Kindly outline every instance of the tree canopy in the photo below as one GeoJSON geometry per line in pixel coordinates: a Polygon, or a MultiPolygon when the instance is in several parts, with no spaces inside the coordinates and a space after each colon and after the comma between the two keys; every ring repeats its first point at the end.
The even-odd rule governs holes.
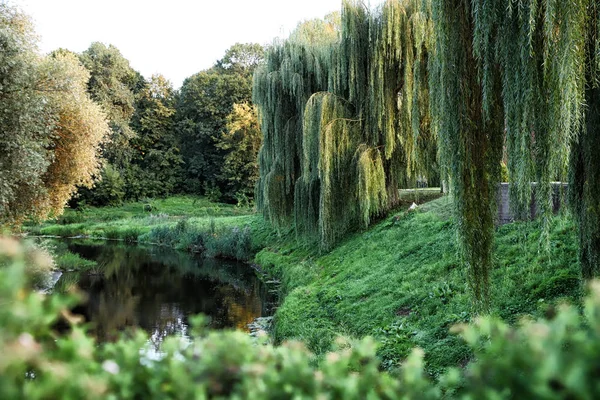
{"type": "Polygon", "coordinates": [[[126,198],[161,197],[174,193],[180,183],[182,160],[178,137],[175,131],[176,104],[177,98],[176,93],[169,81],[163,75],[153,75],[149,80],[144,82],[143,87],[138,94],[135,106],[135,112],[132,117],[131,128],[136,132],[136,136],[129,141],[132,148],[132,158],[128,167],[124,172],[126,184],[125,189],[126,198]]]}
{"type": "MultiPolygon", "coordinates": [[[[248,192],[237,185],[233,185],[228,172],[223,170],[223,160],[230,152],[225,144],[219,145],[222,135],[227,132],[228,117],[234,110],[234,104],[250,103],[252,93],[252,73],[263,57],[262,46],[255,44],[237,44],[232,46],[215,66],[208,70],[202,71],[186,79],[181,88],[177,107],[176,128],[182,144],[182,154],[185,165],[184,178],[184,185],[190,192],[205,193],[208,189],[223,193],[228,200],[234,199],[237,190],[248,192]]],[[[245,180],[252,178],[243,174],[233,178],[245,180]]]]}
{"type": "Polygon", "coordinates": [[[136,94],[143,83],[143,79],[139,73],[131,68],[129,62],[116,47],[111,45],[107,46],[98,42],[94,42],[80,56],[81,61],[91,74],[88,84],[88,90],[93,100],[100,104],[105,111],[109,120],[112,132],[110,141],[104,149],[104,155],[110,163],[123,170],[130,163],[131,156],[129,142],[137,134],[130,127],[131,119],[135,111],[136,94]]]}

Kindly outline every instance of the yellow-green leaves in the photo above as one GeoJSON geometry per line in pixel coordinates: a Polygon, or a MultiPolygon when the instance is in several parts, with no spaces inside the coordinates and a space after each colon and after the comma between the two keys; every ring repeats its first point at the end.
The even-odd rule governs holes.
{"type": "Polygon", "coordinates": [[[254,77],[254,100],[260,110],[264,139],[260,157],[260,177],[257,189],[257,204],[260,210],[278,226],[287,226],[294,216],[297,231],[302,237],[319,241],[322,249],[328,249],[350,230],[368,226],[372,218],[394,207],[398,201],[398,188],[418,178],[436,179],[438,175],[435,138],[430,130],[426,67],[429,42],[424,34],[430,31],[430,18],[415,0],[389,0],[375,10],[368,9],[358,1],[343,1],[340,28],[329,31],[330,23],[311,23],[300,28],[309,31],[293,35],[286,41],[275,43],[267,52],[265,66],[257,71],[254,77]],[[324,31],[318,36],[320,40],[308,40],[319,26],[324,31]]]}

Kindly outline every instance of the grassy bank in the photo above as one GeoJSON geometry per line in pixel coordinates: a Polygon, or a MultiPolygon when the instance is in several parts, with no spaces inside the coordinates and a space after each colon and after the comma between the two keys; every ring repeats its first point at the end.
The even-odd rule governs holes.
{"type": "Polygon", "coordinates": [[[118,207],[88,207],[82,210],[67,210],[58,220],[50,221],[40,224],[28,224],[23,228],[30,235],[69,237],[83,237],[111,239],[162,245],[195,252],[203,252],[210,256],[249,260],[268,238],[272,231],[251,209],[238,207],[229,204],[213,203],[204,198],[188,196],[176,196],[171,198],[140,202],[130,202],[118,207]]]}
{"type": "MultiPolygon", "coordinates": [[[[425,350],[428,372],[435,376],[449,366],[465,365],[472,355],[468,347],[449,330],[454,324],[470,321],[472,314],[464,270],[459,264],[456,254],[455,232],[451,215],[452,205],[447,197],[424,204],[416,212],[400,211],[366,232],[353,235],[327,255],[317,255],[308,247],[279,243],[263,250],[255,258],[271,274],[282,277],[282,289],[285,299],[277,312],[274,336],[277,342],[292,339],[304,341],[315,354],[323,354],[331,349],[335,338],[341,336],[353,338],[374,335],[381,344],[379,351],[384,367],[395,368],[415,345],[425,350]]],[[[493,273],[492,313],[512,322],[525,315],[539,315],[563,297],[578,299],[581,294],[579,274],[576,259],[575,227],[567,216],[558,216],[553,223],[548,251],[539,251],[539,227],[536,222],[509,224],[498,229],[495,254],[497,266],[493,273]]]]}

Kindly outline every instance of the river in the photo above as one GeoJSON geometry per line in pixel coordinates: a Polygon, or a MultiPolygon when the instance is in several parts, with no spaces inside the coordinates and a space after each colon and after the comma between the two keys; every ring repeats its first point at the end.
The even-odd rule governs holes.
{"type": "Polygon", "coordinates": [[[166,336],[176,335],[189,340],[189,316],[201,313],[208,317],[210,327],[214,329],[234,328],[248,331],[248,325],[256,318],[268,314],[267,289],[249,266],[239,262],[206,258],[161,247],[127,245],[121,242],[81,240],[58,240],[53,243],[58,252],[66,249],[98,264],[89,272],[63,272],[54,286],[53,292],[64,292],[76,286],[86,300],[73,311],[84,316],[90,327],[90,333],[102,342],[115,340],[121,332],[133,328],[140,328],[146,331],[157,350],[166,336]]]}

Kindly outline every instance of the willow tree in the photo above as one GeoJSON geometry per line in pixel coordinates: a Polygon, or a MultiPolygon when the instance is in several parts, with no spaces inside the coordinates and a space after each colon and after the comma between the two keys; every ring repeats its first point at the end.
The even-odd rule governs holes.
{"type": "MultiPolygon", "coordinates": [[[[433,0],[431,4],[436,44],[430,67],[430,84],[434,124],[439,135],[443,163],[449,173],[457,207],[459,240],[461,244],[461,253],[470,273],[470,281],[476,301],[484,306],[488,298],[494,223],[496,186],[499,176],[498,167],[505,147],[511,181],[511,199],[513,208],[522,215],[528,207],[534,186],[538,205],[546,225],[551,214],[552,180],[565,174],[570,144],[581,126],[585,83],[585,66],[594,64],[586,61],[586,30],[593,25],[586,17],[594,3],[586,0],[568,2],[531,0],[433,0]]],[[[588,84],[596,85],[593,78],[588,84]]]]}
{"type": "Polygon", "coordinates": [[[100,106],[92,101],[87,92],[87,84],[89,73],[78,60],[77,56],[71,53],[58,51],[45,58],[40,68],[42,76],[37,86],[38,90],[44,92],[47,106],[54,124],[48,156],[50,164],[42,177],[46,195],[37,197],[33,204],[36,216],[57,216],[62,214],[67,203],[76,192],[78,187],[92,187],[94,183],[93,178],[100,173],[102,161],[101,156],[101,145],[108,140],[110,130],[105,114],[100,106]]]}
{"type": "Polygon", "coordinates": [[[300,164],[303,156],[302,143],[302,128],[304,109],[309,97],[314,93],[327,88],[328,52],[337,35],[335,26],[317,21],[308,21],[298,27],[292,38],[286,41],[277,41],[266,51],[264,64],[254,72],[253,93],[253,101],[258,106],[263,136],[263,145],[259,153],[259,178],[255,197],[258,207],[275,226],[281,227],[292,222],[294,213],[294,189],[296,181],[301,174],[300,164]]]}
{"type": "Polygon", "coordinates": [[[86,92],[89,73],[80,63],[76,56],[66,51],[58,51],[46,57],[40,56],[37,52],[35,35],[29,17],[0,1],[0,88],[0,225],[17,223],[28,217],[43,218],[60,215],[66,203],[74,192],[77,185],[91,185],[93,175],[99,171],[99,145],[107,138],[108,126],[100,106],[94,103],[86,92]]]}
{"type": "MultiPolygon", "coordinates": [[[[433,1],[432,16],[434,23],[436,45],[430,68],[432,113],[440,139],[441,160],[450,178],[457,209],[459,241],[464,262],[470,273],[470,282],[476,301],[483,301],[487,296],[494,226],[494,200],[500,173],[499,169],[502,152],[502,120],[499,110],[498,90],[491,90],[484,99],[481,62],[477,58],[472,46],[475,29],[470,0],[433,1]]],[[[494,65],[488,65],[487,84],[493,89],[499,87],[494,65]]]]}
{"type": "Polygon", "coordinates": [[[577,28],[570,36],[576,39],[577,51],[577,64],[571,66],[570,71],[559,71],[574,73],[580,82],[584,80],[583,90],[576,93],[583,96],[586,106],[584,110],[585,114],[579,131],[579,135],[572,140],[570,167],[570,204],[577,221],[579,229],[579,257],[582,273],[585,278],[589,278],[600,275],[600,158],[597,153],[600,146],[600,5],[597,1],[587,0],[576,1],[577,28]]]}
{"type": "Polygon", "coordinates": [[[260,178],[257,188],[258,207],[276,225],[285,226],[294,220],[297,232],[305,237],[318,237],[322,248],[327,249],[349,230],[368,225],[373,217],[380,215],[399,203],[398,188],[419,176],[435,175],[435,141],[430,131],[426,67],[431,25],[426,13],[421,12],[419,1],[390,0],[372,12],[359,2],[343,1],[339,26],[324,23],[324,35],[295,34],[286,41],[275,43],[267,52],[265,65],[254,74],[254,100],[260,110],[264,140],[259,160],[260,178]]]}

